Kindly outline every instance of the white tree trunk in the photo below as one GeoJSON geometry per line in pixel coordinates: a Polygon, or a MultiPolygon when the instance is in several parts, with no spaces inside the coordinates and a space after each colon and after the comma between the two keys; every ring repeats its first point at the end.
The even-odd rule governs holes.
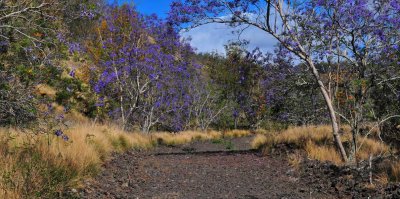
{"type": "Polygon", "coordinates": [[[334,107],[331,99],[328,92],[321,79],[319,75],[319,73],[312,60],[308,59],[307,61],[309,65],[312,70],[313,75],[315,78],[323,95],[330,116],[333,133],[334,140],[340,152],[342,158],[346,163],[348,160],[347,154],[341,141],[341,138],[339,132],[339,126],[334,107]]]}

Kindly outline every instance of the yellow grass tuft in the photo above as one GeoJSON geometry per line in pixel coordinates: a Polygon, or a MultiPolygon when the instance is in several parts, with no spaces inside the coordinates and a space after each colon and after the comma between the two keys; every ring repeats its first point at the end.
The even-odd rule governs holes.
{"type": "Polygon", "coordinates": [[[247,130],[233,130],[225,132],[224,133],[224,137],[230,138],[245,137],[251,135],[251,132],[247,130]]]}
{"type": "Polygon", "coordinates": [[[251,145],[252,149],[259,149],[263,146],[269,143],[270,141],[266,135],[261,134],[257,134],[255,138],[252,140],[251,145]]]}
{"type": "MultiPolygon", "coordinates": [[[[53,109],[55,115],[62,115],[64,116],[64,120],[67,121],[71,122],[75,124],[85,124],[90,123],[89,119],[81,113],[78,111],[74,109],[69,110],[66,114],[65,109],[65,107],[56,103],[52,103],[51,106],[53,109]]],[[[38,106],[38,110],[43,113],[48,111],[48,109],[47,105],[43,104],[41,104],[38,106]]]]}
{"type": "Polygon", "coordinates": [[[307,142],[307,141],[311,140],[316,143],[324,143],[328,142],[332,140],[332,131],[330,126],[303,126],[301,127],[291,127],[281,133],[277,135],[276,142],[279,143],[293,144],[299,147],[304,147],[304,146],[307,142]]]}
{"type": "Polygon", "coordinates": [[[209,140],[213,140],[218,139],[222,137],[222,133],[214,131],[205,132],[193,131],[186,131],[174,134],[168,133],[155,133],[151,135],[151,137],[153,141],[158,143],[167,145],[172,146],[180,145],[192,142],[198,140],[202,141],[209,140]]]}
{"type": "Polygon", "coordinates": [[[56,90],[48,85],[44,84],[40,84],[36,86],[36,93],[43,96],[47,96],[51,98],[55,98],[56,94],[56,90]]]}
{"type": "Polygon", "coordinates": [[[337,151],[333,146],[320,146],[314,145],[316,144],[311,141],[308,141],[305,147],[305,149],[309,158],[318,160],[324,162],[331,162],[337,165],[339,165],[343,164],[343,162],[340,155],[337,151]]]}
{"type": "Polygon", "coordinates": [[[267,134],[271,131],[268,131],[264,129],[257,129],[253,132],[256,134],[267,134]]]}
{"type": "Polygon", "coordinates": [[[71,110],[66,114],[65,115],[65,120],[73,122],[75,124],[86,124],[90,122],[88,118],[78,111],[77,111],[73,109],[71,110]]]}
{"type": "Polygon", "coordinates": [[[170,146],[172,146],[181,145],[192,141],[192,136],[186,134],[182,134],[176,135],[169,133],[156,133],[152,135],[152,139],[156,140],[158,144],[164,144],[170,146]]]}
{"type": "Polygon", "coordinates": [[[398,162],[395,162],[391,165],[390,178],[393,180],[391,181],[400,182],[400,161],[396,161],[398,162]]]}
{"type": "Polygon", "coordinates": [[[65,110],[65,107],[56,103],[52,103],[51,105],[54,110],[55,114],[64,114],[65,110]]]}
{"type": "Polygon", "coordinates": [[[369,138],[366,138],[362,137],[364,138],[359,138],[358,143],[359,146],[361,146],[360,150],[357,151],[357,158],[362,160],[366,160],[368,159],[370,155],[376,156],[379,155],[383,155],[389,153],[389,147],[385,144],[377,140],[369,138]]]}
{"type": "Polygon", "coordinates": [[[207,133],[211,139],[216,140],[221,138],[222,137],[222,133],[217,131],[211,130],[210,129],[207,133]]]}

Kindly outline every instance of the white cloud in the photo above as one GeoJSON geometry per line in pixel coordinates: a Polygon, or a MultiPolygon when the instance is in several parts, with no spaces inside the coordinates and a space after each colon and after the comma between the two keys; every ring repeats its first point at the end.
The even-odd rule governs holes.
{"type": "MultiPolygon", "coordinates": [[[[217,51],[219,53],[225,53],[224,45],[228,43],[230,40],[234,41],[238,41],[238,34],[234,34],[231,32],[239,29],[237,28],[235,29],[225,24],[220,24],[214,23],[205,25],[192,29],[187,32],[182,32],[181,35],[185,38],[191,37],[190,44],[200,53],[217,51]]],[[[275,44],[277,43],[276,40],[267,33],[261,30],[254,27],[248,27],[240,36],[240,40],[249,40],[248,51],[258,47],[264,52],[272,52],[275,44]]]]}

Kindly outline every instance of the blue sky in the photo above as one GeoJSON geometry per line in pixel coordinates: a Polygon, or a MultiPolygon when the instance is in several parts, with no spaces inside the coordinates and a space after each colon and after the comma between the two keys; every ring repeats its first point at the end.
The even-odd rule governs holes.
{"type": "MultiPolygon", "coordinates": [[[[133,3],[140,12],[144,14],[152,14],[154,13],[158,15],[159,17],[164,18],[165,18],[169,9],[170,3],[174,0],[117,0],[119,4],[128,3],[134,2],[133,3]]],[[[107,0],[112,3],[116,0],[107,0]]]]}
{"type": "MultiPolygon", "coordinates": [[[[228,43],[228,41],[237,41],[237,35],[232,34],[232,28],[226,25],[222,24],[210,24],[193,29],[188,32],[183,32],[181,35],[184,37],[191,37],[191,45],[199,52],[217,52],[222,54],[225,52],[224,45],[228,43]]],[[[117,0],[119,4],[128,3],[133,3],[136,7],[139,12],[145,14],[157,14],[159,17],[164,18],[166,17],[169,9],[169,5],[174,0],[117,0]]],[[[255,49],[253,48],[258,47],[264,52],[272,50],[276,42],[273,38],[266,33],[255,28],[248,28],[241,34],[241,39],[245,39],[250,41],[248,48],[250,50],[255,49]]],[[[114,0],[107,0],[110,2],[114,2],[114,0]]]]}

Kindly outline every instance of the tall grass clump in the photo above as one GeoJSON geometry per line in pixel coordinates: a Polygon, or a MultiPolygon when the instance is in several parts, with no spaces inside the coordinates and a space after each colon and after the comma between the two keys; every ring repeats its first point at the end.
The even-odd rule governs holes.
{"type": "Polygon", "coordinates": [[[339,165],[343,164],[340,154],[339,154],[334,146],[326,145],[317,145],[313,142],[310,139],[305,146],[305,150],[309,158],[312,159],[318,160],[322,162],[330,162],[336,164],[334,165],[339,165]]]}
{"type": "Polygon", "coordinates": [[[0,129],[0,153],[2,157],[0,161],[0,198],[53,198],[58,197],[66,187],[73,186],[78,186],[81,179],[91,176],[97,172],[101,164],[110,156],[112,152],[122,152],[134,148],[147,149],[151,148],[155,145],[148,136],[136,133],[127,133],[112,125],[94,125],[88,123],[75,126],[63,131],[67,137],[54,136],[53,132],[46,134],[36,134],[16,129],[0,129]]]}
{"type": "Polygon", "coordinates": [[[245,137],[251,135],[251,132],[248,130],[232,130],[224,132],[224,137],[230,138],[245,137]]]}
{"type": "Polygon", "coordinates": [[[215,131],[202,132],[198,131],[183,131],[185,132],[176,133],[172,134],[172,133],[161,132],[157,133],[153,133],[151,136],[152,141],[159,144],[163,144],[169,146],[175,146],[184,144],[189,143],[195,141],[199,141],[214,140],[219,139],[222,137],[222,133],[215,131]]]}
{"type": "MultiPolygon", "coordinates": [[[[252,147],[272,147],[276,145],[283,144],[296,149],[304,150],[309,158],[325,162],[331,162],[337,165],[344,164],[337,151],[333,140],[331,127],[326,125],[322,125],[320,126],[310,126],[290,127],[287,129],[280,132],[270,133],[267,136],[259,135],[255,137],[252,143],[252,147]]],[[[389,153],[389,147],[384,143],[376,139],[368,137],[358,136],[357,139],[357,143],[358,149],[356,153],[356,157],[358,161],[368,159],[370,155],[375,156],[385,155],[389,153]]],[[[352,136],[350,132],[350,128],[347,126],[343,126],[342,131],[342,141],[350,144],[352,136]]]]}
{"type": "Polygon", "coordinates": [[[329,126],[302,126],[300,127],[291,127],[284,131],[278,134],[277,135],[276,139],[276,143],[283,143],[303,148],[307,143],[307,142],[311,140],[312,142],[320,144],[326,144],[331,141],[332,137],[331,127],[329,126]]]}
{"type": "Polygon", "coordinates": [[[258,149],[263,145],[266,143],[267,143],[268,139],[267,136],[266,136],[262,134],[257,134],[255,138],[252,140],[251,145],[252,149],[258,149]]]}
{"type": "Polygon", "coordinates": [[[366,160],[368,159],[370,155],[376,156],[380,156],[388,154],[390,150],[388,145],[387,145],[384,143],[372,138],[367,138],[363,137],[358,139],[358,143],[359,149],[356,154],[357,158],[358,159],[362,160],[366,160]]]}
{"type": "Polygon", "coordinates": [[[263,147],[270,147],[274,144],[275,140],[275,135],[271,133],[266,133],[264,134],[257,134],[254,138],[251,143],[251,148],[254,149],[259,149],[263,147]]]}
{"type": "Polygon", "coordinates": [[[63,160],[53,156],[51,147],[44,147],[45,143],[50,139],[45,137],[47,136],[33,137],[26,133],[18,132],[17,130],[7,129],[0,129],[1,142],[0,151],[2,158],[0,162],[0,198],[47,198],[56,197],[56,193],[61,191],[63,184],[67,184],[70,180],[78,176],[78,171],[74,168],[73,164],[64,163],[63,160]]]}
{"type": "Polygon", "coordinates": [[[390,180],[396,182],[400,182],[400,161],[397,161],[391,164],[391,166],[389,173],[388,171],[390,178],[390,180]]]}

